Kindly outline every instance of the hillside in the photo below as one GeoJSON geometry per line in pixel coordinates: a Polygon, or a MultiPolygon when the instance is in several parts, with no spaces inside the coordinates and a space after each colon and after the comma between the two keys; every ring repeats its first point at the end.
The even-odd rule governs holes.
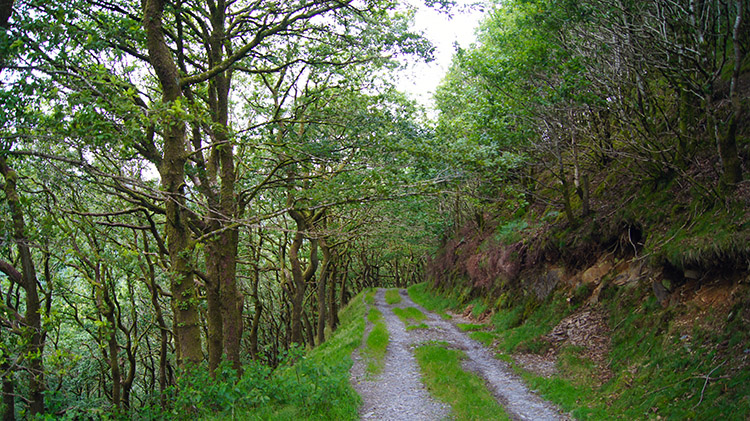
{"type": "Polygon", "coordinates": [[[443,247],[427,267],[430,294],[447,297],[450,308],[484,325],[474,336],[495,348],[523,374],[528,383],[579,419],[712,419],[746,419],[750,414],[750,274],[749,270],[750,206],[746,182],[725,202],[707,201],[686,192],[679,178],[657,186],[609,169],[593,175],[591,202],[596,211],[571,224],[553,208],[541,204],[531,205],[523,212],[484,215],[481,225],[469,220],[443,247]]]}
{"type": "Polygon", "coordinates": [[[686,2],[587,1],[511,1],[492,8],[479,32],[477,44],[456,54],[452,68],[435,97],[441,110],[437,130],[453,141],[444,153],[460,163],[465,179],[454,189],[451,224],[426,267],[429,290],[445,297],[449,306],[486,326],[473,334],[498,350],[522,372],[529,383],[578,418],[669,419],[746,419],[750,410],[747,383],[750,367],[750,183],[746,176],[750,159],[750,127],[747,119],[750,94],[748,10],[737,2],[723,2],[697,12],[686,2]],[[721,11],[732,11],[732,18],[721,23],[721,11]]]}

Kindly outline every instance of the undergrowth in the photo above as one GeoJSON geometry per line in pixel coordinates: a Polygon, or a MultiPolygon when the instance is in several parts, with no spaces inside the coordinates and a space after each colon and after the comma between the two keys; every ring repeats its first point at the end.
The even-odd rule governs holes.
{"type": "MultiPolygon", "coordinates": [[[[284,358],[282,363],[275,369],[259,363],[251,363],[244,366],[241,376],[227,364],[222,364],[213,379],[204,365],[179,373],[177,386],[170,389],[168,399],[172,408],[164,411],[156,405],[142,408],[139,412],[127,415],[122,419],[133,419],[222,420],[226,419],[243,420],[290,419],[309,420],[331,419],[344,420],[358,420],[357,411],[361,400],[349,383],[349,371],[352,364],[350,355],[361,343],[365,325],[364,318],[366,307],[362,294],[353,298],[339,314],[341,324],[327,342],[305,354],[304,350],[294,347],[284,358]]],[[[92,414],[79,414],[85,419],[92,414]]]]}

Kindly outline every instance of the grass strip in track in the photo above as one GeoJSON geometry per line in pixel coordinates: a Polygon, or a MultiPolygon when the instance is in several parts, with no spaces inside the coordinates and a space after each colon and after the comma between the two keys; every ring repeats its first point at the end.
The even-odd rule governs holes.
{"type": "Polygon", "coordinates": [[[402,299],[401,297],[398,289],[389,289],[385,291],[385,299],[387,304],[391,305],[400,303],[402,299]]]}
{"type": "Polygon", "coordinates": [[[371,307],[368,316],[368,320],[373,323],[373,327],[368,336],[365,343],[365,347],[363,353],[368,360],[367,371],[371,374],[379,374],[383,370],[386,351],[389,340],[389,334],[381,312],[377,308],[371,307]]]}
{"type": "Polygon", "coordinates": [[[393,308],[394,314],[398,316],[405,324],[409,325],[412,321],[416,322],[420,322],[426,320],[427,316],[418,309],[414,307],[407,307],[405,308],[393,308]]]}
{"type": "Polygon", "coordinates": [[[417,348],[415,354],[421,369],[424,383],[432,395],[451,406],[453,411],[453,417],[457,420],[510,420],[505,411],[498,403],[486,387],[484,381],[477,375],[464,371],[461,366],[462,352],[457,350],[448,349],[440,345],[424,345],[417,348]]]}

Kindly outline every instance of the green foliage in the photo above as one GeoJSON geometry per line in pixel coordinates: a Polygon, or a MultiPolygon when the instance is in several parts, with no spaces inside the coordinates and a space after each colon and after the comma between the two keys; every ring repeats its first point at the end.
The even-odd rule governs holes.
{"type": "Polygon", "coordinates": [[[502,225],[498,226],[495,238],[498,243],[508,245],[521,241],[523,237],[523,231],[529,226],[527,221],[523,219],[514,219],[502,225]]]}
{"type": "Polygon", "coordinates": [[[204,365],[181,373],[176,387],[170,390],[170,399],[173,409],[162,413],[155,405],[143,407],[137,411],[137,417],[144,419],[239,419],[244,420],[277,419],[342,419],[353,420],[358,418],[357,411],[360,399],[349,383],[350,355],[361,343],[364,330],[364,314],[366,309],[364,294],[360,294],[352,299],[348,306],[340,312],[341,326],[326,343],[306,354],[302,349],[294,348],[284,356],[281,365],[275,369],[256,362],[243,366],[243,374],[239,377],[229,364],[223,362],[213,379],[204,365]]]}
{"type": "Polygon", "coordinates": [[[489,307],[487,303],[485,302],[486,298],[482,299],[477,299],[473,300],[470,304],[472,307],[471,312],[471,316],[475,318],[482,317],[489,307]]]}
{"type": "Polygon", "coordinates": [[[483,380],[475,374],[464,371],[461,366],[462,351],[448,349],[440,345],[424,345],[416,348],[415,355],[423,374],[424,382],[430,392],[439,399],[451,405],[453,417],[458,420],[477,420],[484,419],[505,420],[510,419],[491,393],[487,389],[483,380]]]}
{"type": "Polygon", "coordinates": [[[304,356],[301,351],[293,350],[284,358],[284,364],[275,370],[260,364],[251,364],[243,367],[243,375],[238,378],[237,373],[225,363],[218,369],[216,379],[212,379],[204,366],[180,374],[172,399],[174,408],[169,416],[178,419],[192,419],[196,417],[217,418],[234,418],[238,416],[253,419],[259,414],[287,413],[292,412],[304,419],[315,419],[322,417],[356,419],[356,395],[348,384],[348,370],[352,361],[340,361],[339,366],[327,365],[304,356]]]}

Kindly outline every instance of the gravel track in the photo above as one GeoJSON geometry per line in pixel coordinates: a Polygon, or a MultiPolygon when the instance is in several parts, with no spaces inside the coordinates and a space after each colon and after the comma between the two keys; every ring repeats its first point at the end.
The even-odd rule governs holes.
{"type": "Polygon", "coordinates": [[[484,379],[489,389],[513,420],[565,420],[570,419],[553,405],[532,392],[504,361],[494,358],[493,353],[455,326],[453,322],[446,320],[414,303],[404,289],[400,291],[402,301],[394,305],[387,305],[384,299],[384,289],[378,289],[375,299],[375,305],[383,314],[390,336],[385,362],[385,370],[378,376],[369,380],[365,372],[366,363],[356,351],[353,356],[352,383],[364,401],[359,413],[362,420],[433,420],[450,419],[450,409],[447,405],[433,399],[422,384],[420,371],[413,354],[413,348],[420,343],[431,341],[444,341],[452,348],[465,352],[464,369],[475,373],[484,379]],[[417,307],[429,318],[424,322],[431,328],[406,331],[404,323],[391,311],[393,307],[417,307]]]}
{"type": "Polygon", "coordinates": [[[411,348],[415,342],[406,330],[404,324],[391,310],[392,306],[386,304],[383,289],[378,289],[375,298],[375,305],[382,313],[389,332],[389,339],[383,372],[375,378],[369,379],[366,370],[366,361],[355,351],[352,372],[352,384],[363,399],[360,415],[362,420],[435,420],[448,419],[450,410],[448,406],[433,399],[422,383],[418,365],[411,348]]]}

